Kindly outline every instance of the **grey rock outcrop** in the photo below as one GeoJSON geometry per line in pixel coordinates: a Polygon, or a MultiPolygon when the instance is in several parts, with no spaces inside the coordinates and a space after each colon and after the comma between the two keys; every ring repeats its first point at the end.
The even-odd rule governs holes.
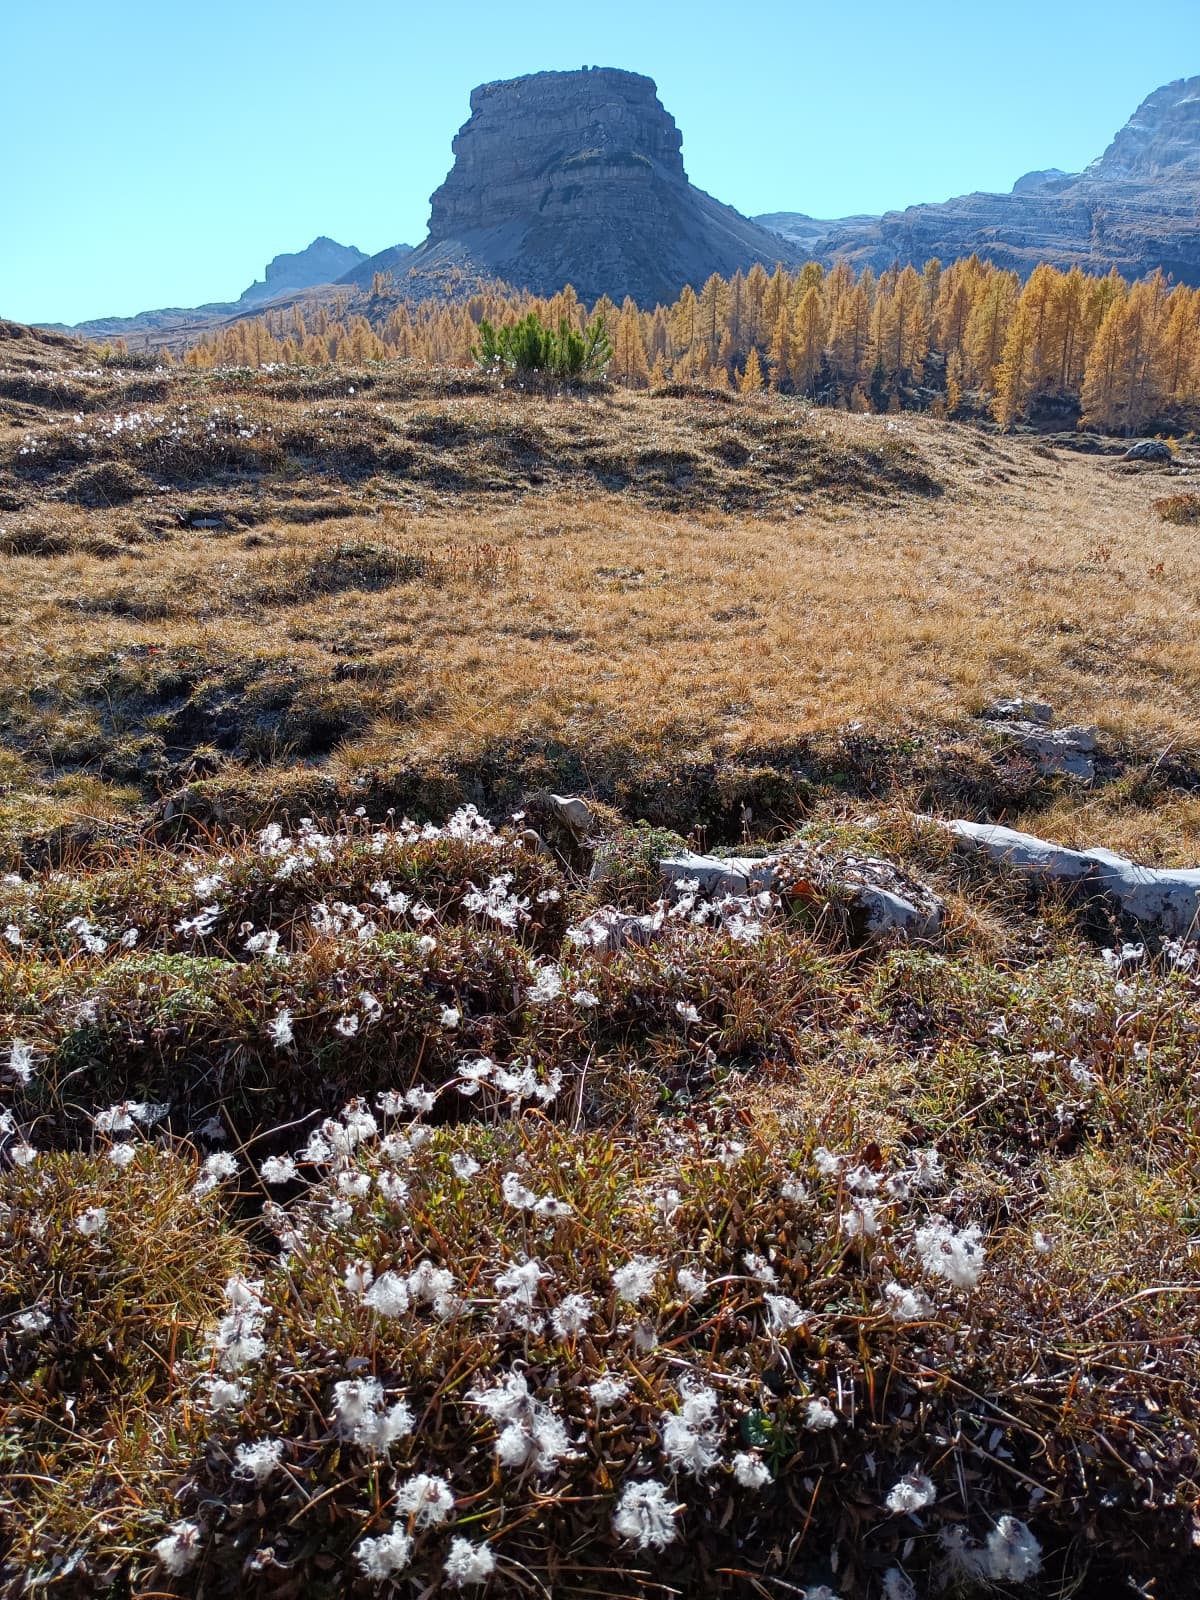
{"type": "Polygon", "coordinates": [[[1168,937],[1196,937],[1200,932],[1200,870],[1147,868],[1100,847],[1084,851],[1062,848],[1034,836],[1001,826],[958,820],[944,824],[963,848],[1043,882],[1066,884],[1078,893],[1105,896],[1122,915],[1168,937]]]}
{"type": "Polygon", "coordinates": [[[1059,773],[1089,781],[1095,777],[1095,757],[1098,750],[1098,736],[1096,728],[1075,726],[1052,729],[1053,708],[1044,702],[1017,697],[996,699],[984,712],[983,726],[992,734],[1015,743],[1020,750],[1034,760],[1043,774],[1059,773]]]}
{"type": "Polygon", "coordinates": [[[682,882],[693,881],[698,884],[700,892],[707,897],[730,894],[739,896],[774,887],[778,875],[776,857],[755,858],[739,856],[719,857],[685,851],[660,861],[659,867],[665,887],[671,888],[682,882]]]}
{"type": "Polygon", "coordinates": [[[1040,723],[1008,720],[986,721],[984,725],[990,732],[1015,740],[1022,752],[1034,760],[1043,774],[1062,774],[1090,781],[1095,775],[1095,754],[1097,750],[1097,729],[1073,726],[1054,730],[1040,723]]]}
{"type": "Polygon", "coordinates": [[[708,856],[685,852],[659,862],[664,885],[669,891],[688,881],[698,883],[701,893],[708,897],[754,894],[766,889],[812,903],[815,909],[843,913],[853,943],[935,938],[940,932],[945,912],[944,904],[933,891],[892,863],[873,857],[864,857],[820,847],[791,846],[779,853],[759,858],[708,856]]]}
{"type": "Polygon", "coordinates": [[[1126,461],[1159,464],[1171,464],[1173,457],[1170,448],[1164,441],[1156,439],[1138,441],[1122,453],[1121,460],[1126,461]]]}
{"type": "MultiPolygon", "coordinates": [[[[631,295],[646,307],[675,299],[685,283],[699,287],[712,272],[727,276],[761,261],[770,270],[780,259],[792,265],[801,258],[794,246],[690,185],[683,166],[680,134],[648,77],[616,69],[598,68],[573,72],[547,72],[476,87],[471,96],[471,116],[453,141],[455,165],[431,199],[430,237],[403,264],[398,286],[408,294],[445,292],[448,277],[470,280],[498,279],[548,295],[571,283],[584,300],[631,295]]],[[[368,261],[355,275],[372,270],[368,261]]]]}

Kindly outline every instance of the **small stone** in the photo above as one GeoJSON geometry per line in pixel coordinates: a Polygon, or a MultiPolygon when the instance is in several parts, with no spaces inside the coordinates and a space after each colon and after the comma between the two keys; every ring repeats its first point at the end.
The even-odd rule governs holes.
{"type": "Polygon", "coordinates": [[[1046,702],[1019,697],[1001,697],[992,702],[985,710],[983,717],[996,720],[1033,723],[1048,725],[1053,721],[1053,708],[1046,702]]]}
{"type": "Polygon", "coordinates": [[[576,796],[563,796],[555,794],[550,796],[550,801],[559,819],[579,842],[591,831],[593,821],[592,812],[586,801],[576,796]]]}
{"type": "Polygon", "coordinates": [[[983,725],[991,732],[1015,739],[1021,751],[1034,759],[1043,775],[1060,773],[1088,780],[1095,776],[1094,754],[1097,748],[1097,729],[1074,726],[1058,729],[1051,729],[1033,722],[1023,721],[991,720],[983,725]]]}
{"type": "Polygon", "coordinates": [[[1120,459],[1124,461],[1163,464],[1172,463],[1173,455],[1168,445],[1162,440],[1153,439],[1139,441],[1128,448],[1120,459]]]}

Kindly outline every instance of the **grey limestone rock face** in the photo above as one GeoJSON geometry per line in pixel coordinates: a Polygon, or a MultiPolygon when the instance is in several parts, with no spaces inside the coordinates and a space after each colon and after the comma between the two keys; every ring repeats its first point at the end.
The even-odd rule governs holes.
{"type": "Polygon", "coordinates": [[[706,897],[728,894],[739,896],[773,887],[777,876],[775,858],[722,857],[683,852],[675,856],[666,858],[659,863],[664,885],[669,888],[681,882],[692,880],[698,883],[700,891],[706,897]]]}
{"type": "Polygon", "coordinates": [[[687,880],[697,882],[704,896],[742,895],[770,888],[786,895],[791,887],[803,881],[806,895],[843,908],[854,940],[869,943],[893,939],[933,939],[941,930],[945,907],[937,895],[891,863],[872,857],[859,857],[846,853],[831,854],[794,846],[764,858],[708,856],[687,852],[660,861],[660,870],[667,890],[687,880]]]}
{"type": "Polygon", "coordinates": [[[430,238],[403,262],[400,283],[409,293],[436,286],[450,270],[478,280],[498,279],[548,295],[570,283],[587,303],[607,294],[619,303],[628,294],[645,307],[673,301],[686,283],[698,287],[714,272],[727,276],[753,265],[799,264],[797,247],[690,185],[683,165],[680,131],[660,102],[652,79],[617,69],[596,68],[573,72],[547,72],[480,86],[471,94],[471,116],[453,141],[454,167],[431,199],[430,238]]]}
{"type": "Polygon", "coordinates": [[[1168,937],[1194,937],[1200,934],[1200,869],[1163,869],[1143,867],[1101,847],[1082,851],[1065,849],[1031,835],[997,825],[957,821],[945,823],[964,849],[984,854],[993,861],[1045,881],[1068,884],[1081,891],[1106,896],[1123,915],[1168,937]]]}

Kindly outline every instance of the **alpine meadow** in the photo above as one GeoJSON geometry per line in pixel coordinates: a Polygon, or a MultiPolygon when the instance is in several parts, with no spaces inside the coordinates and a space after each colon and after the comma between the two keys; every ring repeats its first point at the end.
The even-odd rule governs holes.
{"type": "MultiPolygon", "coordinates": [[[[1089,165],[1027,173],[1011,189],[822,222],[795,210],[745,216],[690,181],[680,132],[648,76],[610,67],[538,72],[477,86],[422,243],[368,252],[327,237],[275,258],[241,298],[73,324],[0,320],[0,1589],[2,1600],[983,1600],[1190,1600],[1200,1578],[1200,76],[1155,88],[1089,165]]],[[[1084,77],[1063,64],[1062,95],[1084,101],[1084,77]]]]}

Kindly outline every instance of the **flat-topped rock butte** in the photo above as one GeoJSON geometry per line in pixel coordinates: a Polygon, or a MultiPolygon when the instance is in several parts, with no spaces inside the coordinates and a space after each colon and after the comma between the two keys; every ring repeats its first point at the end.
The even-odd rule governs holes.
{"type": "Polygon", "coordinates": [[[708,275],[796,259],[796,247],[689,184],[681,153],[682,137],[650,78],[618,69],[596,68],[572,72],[546,72],[480,86],[471,95],[471,116],[453,141],[454,166],[431,198],[430,238],[404,261],[402,283],[410,292],[435,291],[449,268],[482,278],[496,278],[549,295],[570,282],[585,300],[631,295],[643,306],[673,300],[687,282],[699,286],[708,275]]]}

